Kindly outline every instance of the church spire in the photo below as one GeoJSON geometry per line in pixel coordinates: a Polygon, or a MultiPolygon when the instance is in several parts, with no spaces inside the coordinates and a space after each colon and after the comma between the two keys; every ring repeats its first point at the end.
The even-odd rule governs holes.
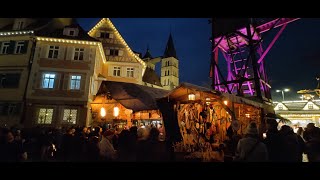
{"type": "Polygon", "coordinates": [[[149,49],[149,45],[147,45],[147,50],[143,58],[143,59],[148,58],[153,59],[152,55],[151,54],[149,49]]]}
{"type": "Polygon", "coordinates": [[[164,54],[164,57],[162,58],[172,57],[176,57],[174,58],[178,59],[176,53],[176,52],[173,41],[171,33],[170,34],[166,47],[164,54]]]}

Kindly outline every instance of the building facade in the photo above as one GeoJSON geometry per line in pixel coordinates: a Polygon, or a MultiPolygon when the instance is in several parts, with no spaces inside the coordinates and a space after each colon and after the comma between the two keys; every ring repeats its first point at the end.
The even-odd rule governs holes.
{"type": "Polygon", "coordinates": [[[41,28],[40,24],[38,23],[36,19],[22,18],[1,18],[0,21],[0,95],[0,126],[10,127],[19,124],[23,119],[26,91],[31,64],[34,47],[34,28],[41,28]]]}
{"type": "Polygon", "coordinates": [[[26,127],[40,126],[60,126],[83,125],[89,126],[94,121],[91,104],[95,101],[97,93],[103,81],[110,81],[136,84],[161,89],[173,90],[179,83],[179,70],[178,63],[171,34],[168,41],[164,55],[153,58],[148,48],[146,55],[142,58],[141,54],[133,51],[128,45],[108,17],[104,18],[95,25],[88,33],[71,18],[0,18],[0,92],[4,96],[0,96],[0,125],[9,127],[18,124],[22,124],[26,127]],[[161,62],[161,79],[155,70],[155,65],[161,62]]]}
{"type": "Polygon", "coordinates": [[[292,123],[292,125],[296,125],[299,126],[304,127],[309,123],[315,123],[315,125],[319,127],[320,125],[320,100],[308,99],[310,100],[285,101],[279,102],[274,102],[274,109],[276,113],[285,118],[290,120],[292,123]]]}
{"type": "Polygon", "coordinates": [[[27,119],[25,126],[30,127],[39,125],[46,126],[56,126],[54,127],[73,125],[87,125],[90,120],[90,102],[93,101],[96,81],[99,81],[95,73],[95,69],[99,69],[102,63],[106,63],[101,43],[95,39],[90,37],[80,26],[71,22],[71,24],[61,29],[51,29],[51,33],[47,31],[37,32],[36,42],[33,62],[30,75],[30,79],[27,90],[27,109],[26,113],[27,119]]]}

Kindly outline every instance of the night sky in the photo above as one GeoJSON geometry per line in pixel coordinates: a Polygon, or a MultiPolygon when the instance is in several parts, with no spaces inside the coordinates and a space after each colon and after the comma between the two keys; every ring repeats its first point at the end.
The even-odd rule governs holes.
{"type": "MultiPolygon", "coordinates": [[[[131,49],[137,52],[145,53],[148,44],[152,55],[154,57],[163,55],[170,32],[171,32],[179,61],[180,69],[180,82],[188,82],[204,86],[210,85],[209,73],[210,55],[211,44],[209,40],[211,31],[211,25],[207,23],[209,18],[110,18],[131,49]]],[[[313,89],[317,87],[316,75],[320,74],[320,70],[316,69],[320,67],[320,47],[317,42],[320,42],[320,19],[304,18],[289,24],[288,25],[265,59],[268,74],[272,88],[272,96],[274,101],[282,99],[281,93],[275,93],[276,89],[290,88],[291,91],[285,93],[285,100],[298,99],[299,95],[295,92],[302,89],[313,89]]],[[[89,30],[102,18],[79,18],[78,21],[85,30],[89,30]]],[[[279,30],[279,27],[271,32],[265,38],[264,49],[279,30]]]]}

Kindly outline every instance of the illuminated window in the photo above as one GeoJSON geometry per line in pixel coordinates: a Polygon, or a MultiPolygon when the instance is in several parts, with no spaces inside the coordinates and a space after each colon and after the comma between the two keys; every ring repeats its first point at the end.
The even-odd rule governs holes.
{"type": "Polygon", "coordinates": [[[57,59],[58,58],[59,50],[59,46],[50,46],[49,49],[48,58],[57,59]]]}
{"type": "Polygon", "coordinates": [[[119,67],[114,67],[113,74],[113,76],[120,76],[121,68],[119,67]]]}
{"type": "Polygon", "coordinates": [[[81,81],[81,76],[77,75],[72,75],[70,79],[70,89],[74,90],[78,90],[80,89],[81,81]]]}
{"type": "Polygon", "coordinates": [[[127,77],[134,77],[134,68],[127,68],[127,77]]]}
{"type": "Polygon", "coordinates": [[[55,74],[51,74],[47,73],[43,75],[42,86],[42,88],[50,89],[54,88],[55,74]]]}
{"type": "Polygon", "coordinates": [[[76,124],[77,114],[77,109],[64,109],[63,120],[64,122],[69,123],[76,124]]]}
{"type": "Polygon", "coordinates": [[[38,118],[38,124],[51,124],[52,122],[53,113],[53,109],[51,108],[41,108],[39,109],[38,118]]]}
{"type": "Polygon", "coordinates": [[[83,60],[84,56],[84,48],[75,48],[74,59],[75,60],[83,60]]]}
{"type": "Polygon", "coordinates": [[[283,105],[278,105],[278,109],[281,110],[283,110],[283,105]]]}
{"type": "Polygon", "coordinates": [[[7,54],[8,53],[8,49],[10,44],[10,42],[2,42],[1,50],[0,53],[3,54],[7,54]]]}
{"type": "Polygon", "coordinates": [[[308,109],[313,109],[313,104],[308,104],[308,109]]]}
{"type": "Polygon", "coordinates": [[[15,50],[15,54],[20,54],[22,50],[22,48],[23,48],[25,44],[24,41],[18,41],[16,44],[15,50]]]}

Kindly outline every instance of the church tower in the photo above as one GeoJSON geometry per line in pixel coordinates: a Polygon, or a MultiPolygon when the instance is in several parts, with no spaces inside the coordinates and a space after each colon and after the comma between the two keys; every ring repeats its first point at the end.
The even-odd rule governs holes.
{"type": "Polygon", "coordinates": [[[163,57],[161,61],[161,82],[164,89],[171,90],[178,86],[179,84],[179,62],[177,57],[176,52],[173,41],[171,33],[170,34],[166,47],[163,57]]]}

